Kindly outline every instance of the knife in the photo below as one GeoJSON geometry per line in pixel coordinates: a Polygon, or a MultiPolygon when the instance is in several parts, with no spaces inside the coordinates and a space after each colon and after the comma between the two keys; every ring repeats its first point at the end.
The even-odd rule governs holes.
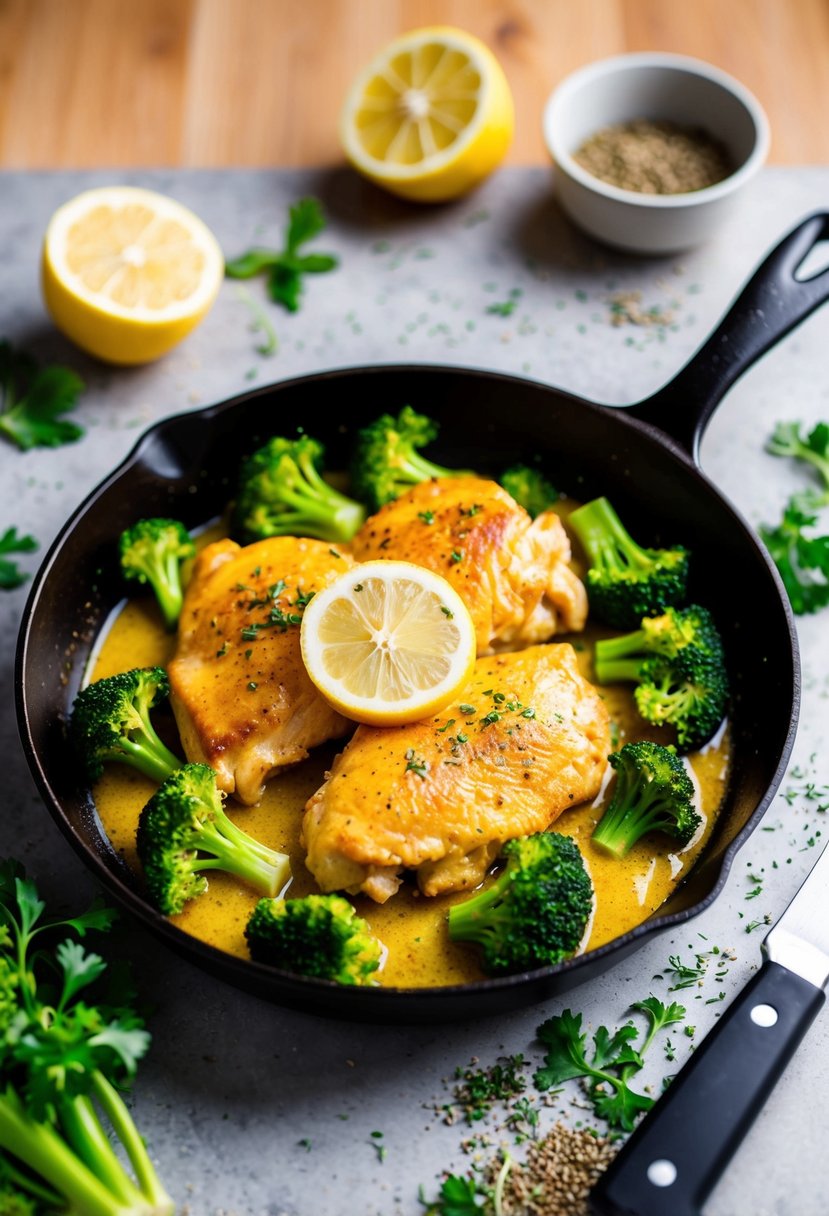
{"type": "Polygon", "coordinates": [[[593,1216],[699,1216],[701,1208],[824,1003],[829,982],[829,851],[827,847],[762,945],[763,965],[687,1062],[593,1188],[589,1199],[593,1216]]]}

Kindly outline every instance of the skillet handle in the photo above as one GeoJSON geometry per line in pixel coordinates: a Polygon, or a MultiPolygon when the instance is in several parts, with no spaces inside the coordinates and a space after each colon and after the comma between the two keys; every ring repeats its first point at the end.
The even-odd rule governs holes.
{"type": "Polygon", "coordinates": [[[630,415],[653,426],[677,441],[699,465],[699,444],[711,416],[730,387],[750,365],[829,298],[829,268],[801,281],[794,276],[816,243],[829,238],[829,212],[818,212],[806,218],[772,250],[755,272],[716,329],[675,378],[649,398],[627,410],[630,415]]]}
{"type": "Polygon", "coordinates": [[[766,962],[694,1053],[594,1187],[589,1198],[592,1216],[698,1216],[702,1206],[825,1001],[824,991],[775,962],[766,962]]]}

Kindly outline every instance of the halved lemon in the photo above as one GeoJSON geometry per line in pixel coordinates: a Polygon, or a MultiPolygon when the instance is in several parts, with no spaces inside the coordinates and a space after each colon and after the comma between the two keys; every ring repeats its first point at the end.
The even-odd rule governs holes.
{"type": "Polygon", "coordinates": [[[347,158],[358,171],[395,194],[418,201],[443,201],[459,196],[478,184],[500,163],[512,139],[514,123],[513,99],[501,66],[485,44],[463,30],[443,25],[411,31],[387,45],[353,82],[339,120],[341,139],[347,158]]]}
{"type": "Polygon", "coordinates": [[[438,574],[408,562],[379,560],[355,565],[313,598],[304,611],[301,628],[301,652],[308,674],[323,696],[346,717],[372,725],[393,726],[423,719],[442,709],[469,680],[476,654],[475,629],[468,610],[454,588],[438,574]]]}
{"type": "Polygon", "coordinates": [[[214,302],[224,275],[224,259],[218,242],[206,225],[189,209],[165,195],[144,189],[118,186],[86,190],[59,208],[51,218],[45,237],[42,258],[42,285],[46,305],[57,327],[78,346],[101,359],[118,364],[137,364],[154,360],[172,348],[200,322],[214,302]]]}

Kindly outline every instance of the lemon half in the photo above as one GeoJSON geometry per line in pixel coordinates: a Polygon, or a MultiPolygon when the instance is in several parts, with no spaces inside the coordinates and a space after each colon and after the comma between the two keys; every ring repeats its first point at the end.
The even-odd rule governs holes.
{"type": "Polygon", "coordinates": [[[355,80],[348,94],[340,119],[341,142],[348,159],[357,170],[395,194],[418,201],[442,201],[458,197],[482,181],[500,163],[511,142],[514,124],[513,99],[505,76],[496,58],[484,43],[462,30],[442,25],[412,31],[388,44],[355,80]]]}
{"type": "Polygon", "coordinates": [[[410,563],[380,560],[356,565],[314,596],[304,611],[300,634],[302,656],[310,678],[326,699],[348,718],[375,725],[392,726],[417,721],[441,710],[469,680],[476,654],[475,628],[466,606],[452,586],[438,574],[410,563]]]}
{"type": "Polygon", "coordinates": [[[42,255],[42,285],[46,305],[57,327],[78,346],[101,359],[118,364],[137,364],[156,359],[174,346],[200,322],[214,302],[224,275],[224,260],[219,244],[205,224],[192,211],[165,195],[135,187],[105,187],[82,192],[57,210],[48,224],[42,255]]]}

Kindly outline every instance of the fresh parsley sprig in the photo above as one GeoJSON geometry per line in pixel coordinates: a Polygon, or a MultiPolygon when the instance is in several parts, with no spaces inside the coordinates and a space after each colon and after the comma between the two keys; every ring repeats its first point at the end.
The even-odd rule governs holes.
{"type": "Polygon", "coordinates": [[[775,527],[760,525],[760,535],[776,565],[795,614],[801,615],[815,612],[829,604],[829,535],[817,536],[807,534],[806,530],[814,528],[817,523],[817,514],[804,512],[795,497],[789,500],[779,524],[775,527]]]}
{"type": "Polygon", "coordinates": [[[270,298],[291,312],[299,311],[305,275],[324,273],[335,269],[339,264],[338,258],[331,254],[300,254],[300,248],[324,230],[326,224],[321,204],[314,197],[306,197],[291,206],[282,250],[254,247],[237,257],[226,262],[225,270],[228,277],[239,279],[249,279],[263,272],[267,272],[267,285],[270,298]]]}
{"type": "Polygon", "coordinates": [[[84,433],[83,427],[61,417],[75,408],[83,383],[76,373],[62,366],[40,367],[33,356],[13,346],[3,338],[0,342],[0,433],[24,451],[36,447],[55,447],[78,440],[84,433]]]}
{"type": "Polygon", "coordinates": [[[481,1216],[487,1210],[491,1192],[477,1180],[453,1174],[449,1174],[442,1182],[438,1198],[431,1202],[425,1200],[421,1190],[420,1201],[426,1210],[425,1216],[481,1216]]]}
{"type": "Polygon", "coordinates": [[[25,573],[21,572],[16,561],[9,560],[5,555],[13,553],[28,553],[36,551],[38,547],[38,541],[31,535],[19,535],[16,528],[12,525],[0,537],[0,589],[9,590],[19,587],[29,576],[25,573]]]}
{"type": "Polygon", "coordinates": [[[805,513],[829,504],[829,424],[819,421],[807,435],[802,435],[800,422],[778,422],[766,445],[766,450],[773,455],[795,459],[811,466],[817,473],[821,485],[819,490],[813,487],[796,496],[793,500],[794,505],[805,513]]]}
{"type": "Polygon", "coordinates": [[[588,1095],[597,1116],[605,1120],[609,1126],[627,1132],[632,1131],[638,1115],[653,1107],[654,1099],[631,1089],[630,1080],[643,1066],[645,1053],[660,1029],[684,1019],[686,1011],[680,1004],[665,1006],[656,998],[651,996],[630,1008],[645,1013],[650,1024],[640,1047],[633,1046],[640,1034],[630,1021],[611,1034],[606,1027],[600,1025],[593,1037],[593,1050],[588,1052],[586,1034],[582,1030],[582,1015],[566,1010],[559,1016],[551,1017],[538,1028],[538,1038],[547,1048],[544,1065],[534,1074],[535,1085],[542,1093],[570,1079],[585,1078],[588,1082],[588,1095]]]}
{"type": "Polygon", "coordinates": [[[69,918],[50,918],[35,886],[16,861],[0,862],[0,1181],[2,1211],[67,1210],[101,1216],[143,1211],[172,1216],[173,1206],[156,1174],[142,1138],[118,1090],[132,1078],[150,1038],[133,1006],[134,995],[100,957],[78,942],[91,930],[106,932],[114,914],[98,902],[82,915],[69,918]],[[120,1141],[121,1155],[112,1146],[120,1141]]]}

